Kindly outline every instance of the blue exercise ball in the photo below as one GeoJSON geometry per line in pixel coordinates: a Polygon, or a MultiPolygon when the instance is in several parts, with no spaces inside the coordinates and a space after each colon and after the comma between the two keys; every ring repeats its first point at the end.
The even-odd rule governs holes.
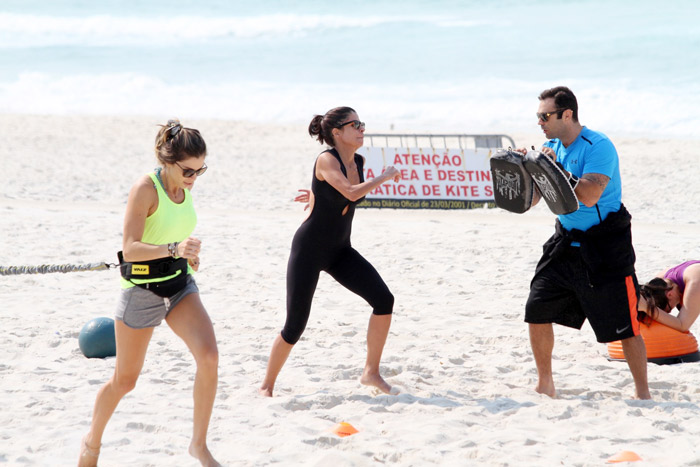
{"type": "Polygon", "coordinates": [[[79,348],[86,358],[103,358],[112,356],[116,356],[116,346],[114,324],[114,320],[106,317],[99,317],[91,320],[83,327],[79,335],[79,348]]]}

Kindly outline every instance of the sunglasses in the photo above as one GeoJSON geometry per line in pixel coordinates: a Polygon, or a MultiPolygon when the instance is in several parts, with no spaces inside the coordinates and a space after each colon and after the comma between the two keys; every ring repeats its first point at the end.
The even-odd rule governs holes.
{"type": "Polygon", "coordinates": [[[568,109],[558,109],[553,111],[544,113],[536,113],[536,115],[538,119],[538,121],[540,120],[544,122],[547,122],[552,115],[557,114],[557,118],[561,118],[563,112],[567,110],[568,109]]]}
{"type": "Polygon", "coordinates": [[[182,170],[182,174],[184,178],[190,178],[196,175],[200,176],[204,173],[205,173],[208,167],[204,165],[199,169],[195,170],[190,168],[182,167],[179,163],[175,162],[176,165],[182,170]]]}
{"type": "Polygon", "coordinates": [[[365,123],[358,120],[351,120],[344,123],[340,124],[338,128],[341,128],[345,126],[345,125],[352,124],[353,128],[357,130],[364,130],[365,128],[365,123]]]}

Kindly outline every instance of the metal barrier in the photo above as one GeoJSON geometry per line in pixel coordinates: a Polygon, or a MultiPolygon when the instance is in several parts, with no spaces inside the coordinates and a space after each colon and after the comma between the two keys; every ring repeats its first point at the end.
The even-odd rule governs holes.
{"type": "Polygon", "coordinates": [[[442,140],[443,146],[445,148],[473,149],[484,148],[495,149],[509,146],[514,148],[515,142],[510,136],[503,134],[383,134],[378,133],[374,134],[364,134],[365,138],[369,138],[370,142],[370,146],[375,146],[374,139],[384,138],[384,146],[391,147],[436,147],[434,140],[438,139],[442,140]],[[398,139],[399,144],[390,144],[390,137],[392,142],[398,139]],[[450,143],[457,142],[457,145],[449,145],[448,140],[450,143]],[[427,140],[428,144],[423,144],[427,140]]]}
{"type": "Polygon", "coordinates": [[[367,208],[448,209],[469,209],[481,207],[495,207],[489,160],[495,150],[506,147],[515,147],[515,142],[510,136],[502,134],[414,134],[366,133],[362,154],[366,157],[365,174],[370,178],[379,174],[388,166],[393,166],[402,173],[402,179],[397,183],[385,183],[373,190],[359,206],[367,208]]]}

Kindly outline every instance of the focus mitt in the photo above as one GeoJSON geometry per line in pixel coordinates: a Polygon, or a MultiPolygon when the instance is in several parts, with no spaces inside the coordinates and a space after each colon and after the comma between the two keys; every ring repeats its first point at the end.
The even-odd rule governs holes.
{"type": "Polygon", "coordinates": [[[529,173],[537,186],[542,197],[545,201],[552,212],[557,215],[568,214],[576,211],[579,207],[579,203],[574,190],[578,182],[578,178],[564,169],[562,165],[543,153],[538,151],[528,151],[523,162],[525,168],[529,173]]]}
{"type": "Polygon", "coordinates": [[[533,200],[534,190],[533,180],[523,165],[523,155],[510,149],[499,149],[490,159],[495,204],[501,208],[514,213],[523,213],[530,209],[533,200]]]}

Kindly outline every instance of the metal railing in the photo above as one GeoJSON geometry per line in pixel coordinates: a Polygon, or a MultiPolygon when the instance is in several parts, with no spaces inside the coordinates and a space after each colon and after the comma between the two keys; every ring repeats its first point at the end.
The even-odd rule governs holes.
{"type": "Polygon", "coordinates": [[[515,142],[510,136],[503,134],[384,134],[374,133],[372,134],[364,134],[365,138],[369,138],[370,144],[365,146],[375,147],[375,139],[383,139],[383,147],[410,147],[425,148],[429,147],[433,148],[437,147],[454,149],[458,148],[463,150],[468,149],[491,148],[515,147],[515,142]],[[441,141],[443,145],[439,146],[435,144],[436,140],[441,141]]]}

